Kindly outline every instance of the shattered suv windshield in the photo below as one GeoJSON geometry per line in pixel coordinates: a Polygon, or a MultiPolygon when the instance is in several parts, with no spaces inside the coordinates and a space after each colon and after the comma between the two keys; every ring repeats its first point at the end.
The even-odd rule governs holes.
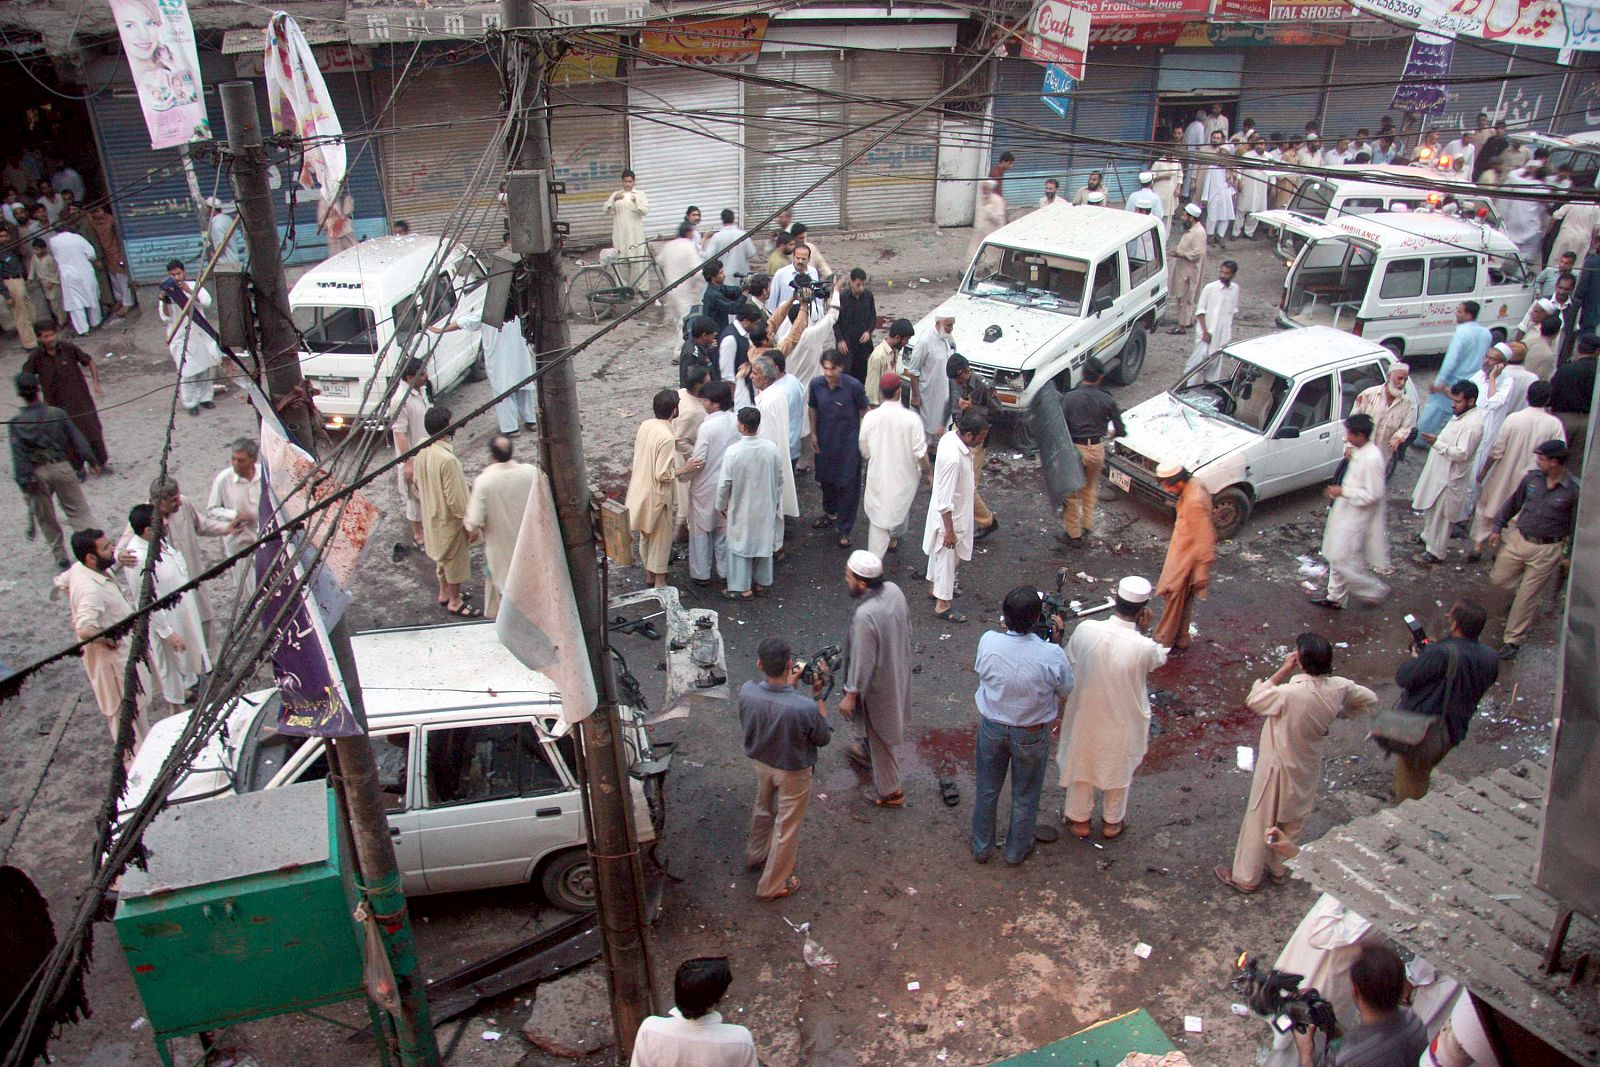
{"type": "Polygon", "coordinates": [[[964,293],[1072,315],[1081,314],[1089,267],[1086,261],[986,244],[972,265],[962,289],[964,293]]]}

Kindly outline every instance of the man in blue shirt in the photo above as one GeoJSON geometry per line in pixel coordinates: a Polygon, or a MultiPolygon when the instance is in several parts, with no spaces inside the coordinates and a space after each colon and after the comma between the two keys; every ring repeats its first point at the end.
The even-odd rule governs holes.
{"type": "Polygon", "coordinates": [[[745,682],[739,692],[739,711],[746,754],[757,772],[758,788],[746,851],[746,863],[751,869],[764,868],[756,891],[759,900],[776,900],[798,891],[799,879],[793,875],[801,826],[810,797],[813,772],[819,748],[827,745],[832,735],[821,693],[828,677],[825,666],[813,681],[810,700],[794,689],[802,669],[793,659],[786,641],[769,637],[758,646],[757,658],[764,680],[745,682]]]}
{"type": "MultiPolygon", "coordinates": [[[[1049,757],[1050,727],[1073,686],[1073,674],[1061,645],[1046,641],[1033,632],[1042,610],[1039,594],[1029,586],[1017,586],[1006,595],[1002,607],[1006,632],[990,631],[980,638],[975,666],[980,681],[975,697],[980,717],[976,746],[976,798],[973,814],[971,848],[975,862],[986,863],[994,853],[997,797],[1009,769],[1012,782],[1010,819],[1005,848],[1007,864],[1019,865],[1033,852],[1039,803],[1049,757]]],[[[1058,633],[1063,626],[1061,618],[1054,618],[1058,633]]]]}
{"type": "Polygon", "coordinates": [[[1476,321],[1481,306],[1475,301],[1466,301],[1458,305],[1455,314],[1457,325],[1418,421],[1417,435],[1436,434],[1452,417],[1452,406],[1449,394],[1450,387],[1458,381],[1465,380],[1482,369],[1483,359],[1493,341],[1490,331],[1476,321]]]}
{"type": "Polygon", "coordinates": [[[807,399],[810,415],[810,437],[816,456],[815,465],[816,477],[821,489],[824,514],[813,524],[817,528],[835,527],[839,548],[848,547],[857,515],[861,484],[860,427],[862,416],[870,407],[863,384],[843,371],[846,357],[835,352],[824,352],[821,358],[822,374],[810,382],[807,399]]]}

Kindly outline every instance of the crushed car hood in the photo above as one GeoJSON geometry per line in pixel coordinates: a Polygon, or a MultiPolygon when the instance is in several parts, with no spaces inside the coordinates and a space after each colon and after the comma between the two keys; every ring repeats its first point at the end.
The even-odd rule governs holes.
{"type": "Polygon", "coordinates": [[[1261,437],[1219,418],[1207,416],[1185,405],[1169,393],[1161,393],[1122,414],[1127,433],[1119,443],[1158,462],[1176,461],[1198,474],[1206,465],[1261,437]]]}

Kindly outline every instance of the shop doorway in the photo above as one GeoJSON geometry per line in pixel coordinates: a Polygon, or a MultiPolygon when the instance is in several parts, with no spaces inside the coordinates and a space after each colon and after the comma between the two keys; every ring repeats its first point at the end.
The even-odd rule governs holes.
{"type": "Polygon", "coordinates": [[[64,164],[81,179],[85,197],[90,200],[106,192],[92,126],[83,100],[84,88],[57,76],[55,66],[41,51],[27,56],[17,55],[12,62],[0,64],[0,89],[12,120],[0,145],[0,181],[31,205],[38,180],[49,180],[64,164]]]}
{"type": "Polygon", "coordinates": [[[1213,104],[1221,104],[1221,113],[1228,118],[1228,127],[1230,134],[1238,129],[1240,102],[1238,95],[1177,94],[1163,94],[1158,96],[1155,123],[1152,139],[1159,143],[1166,143],[1172,139],[1174,129],[1183,130],[1198,112],[1210,113],[1213,104]]]}

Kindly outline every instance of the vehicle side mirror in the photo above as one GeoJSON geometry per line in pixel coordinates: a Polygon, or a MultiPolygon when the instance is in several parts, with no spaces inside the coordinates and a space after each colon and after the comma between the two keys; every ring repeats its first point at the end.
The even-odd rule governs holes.
{"type": "Polygon", "coordinates": [[[1113,303],[1113,298],[1109,296],[1105,296],[1094,299],[1091,303],[1089,310],[1091,314],[1098,314],[1106,310],[1110,309],[1113,303]]]}
{"type": "Polygon", "coordinates": [[[1298,439],[1301,435],[1300,428],[1293,426],[1283,426],[1278,429],[1274,435],[1274,439],[1283,440],[1293,440],[1298,439]]]}

